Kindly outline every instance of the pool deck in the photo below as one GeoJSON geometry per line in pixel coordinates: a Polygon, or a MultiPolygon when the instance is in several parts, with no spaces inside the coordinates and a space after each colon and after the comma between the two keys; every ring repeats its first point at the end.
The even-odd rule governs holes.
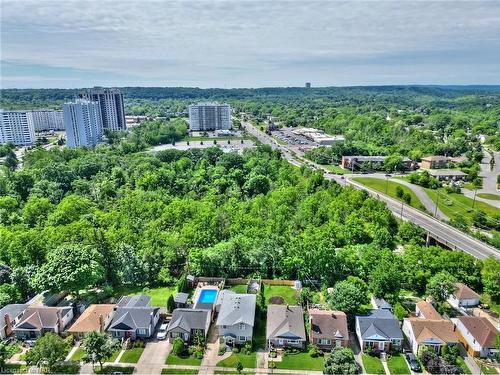
{"type": "Polygon", "coordinates": [[[219,291],[219,287],[212,285],[206,285],[202,287],[197,287],[197,288],[194,293],[193,298],[194,305],[193,308],[198,309],[204,309],[213,310],[215,307],[219,291]],[[203,290],[214,290],[217,292],[214,297],[213,301],[209,303],[203,303],[199,301],[200,296],[203,290]]]}

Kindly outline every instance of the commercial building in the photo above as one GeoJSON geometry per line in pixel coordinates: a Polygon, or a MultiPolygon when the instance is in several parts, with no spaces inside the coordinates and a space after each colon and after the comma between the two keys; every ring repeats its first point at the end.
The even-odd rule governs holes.
{"type": "Polygon", "coordinates": [[[64,124],[66,131],[68,147],[77,147],[81,146],[86,147],[91,147],[96,145],[101,140],[103,129],[100,107],[98,102],[89,101],[87,100],[77,99],[76,102],[66,103],[63,106],[63,114],[64,124]]]}
{"type": "Polygon", "coordinates": [[[15,145],[29,145],[35,143],[35,134],[33,120],[33,114],[29,111],[7,111],[0,108],[0,144],[12,143],[15,145]]]}
{"type": "MultiPolygon", "coordinates": [[[[375,170],[379,170],[383,168],[386,156],[342,156],[341,167],[345,169],[360,170],[358,169],[375,170]]],[[[408,158],[404,157],[402,161],[405,170],[412,170],[414,166],[413,161],[408,158]]]]}
{"type": "Polygon", "coordinates": [[[63,112],[50,109],[39,109],[30,111],[32,115],[33,120],[34,130],[37,131],[64,130],[63,116],[63,112]]]}
{"type": "Polygon", "coordinates": [[[189,127],[191,131],[202,131],[225,130],[231,129],[231,107],[227,104],[221,104],[214,102],[208,103],[200,103],[188,106],[189,118],[189,127]]]}
{"type": "Polygon", "coordinates": [[[79,94],[79,98],[98,103],[100,109],[103,129],[114,130],[121,130],[126,129],[126,122],[124,108],[123,96],[120,90],[116,88],[110,88],[94,87],[79,94]]]}
{"type": "Polygon", "coordinates": [[[324,146],[331,145],[335,143],[345,141],[345,137],[341,135],[330,135],[326,134],[321,130],[313,128],[307,128],[297,128],[291,131],[293,134],[302,136],[320,145],[324,146]]]}

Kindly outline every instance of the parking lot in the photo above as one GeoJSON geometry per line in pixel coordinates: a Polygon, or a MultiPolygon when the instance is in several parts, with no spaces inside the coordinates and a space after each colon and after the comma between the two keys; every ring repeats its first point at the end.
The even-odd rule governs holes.
{"type": "Polygon", "coordinates": [[[283,128],[272,132],[272,135],[286,143],[293,146],[302,146],[306,147],[309,146],[310,148],[319,146],[318,144],[310,140],[303,136],[292,133],[293,128],[283,128]]]}

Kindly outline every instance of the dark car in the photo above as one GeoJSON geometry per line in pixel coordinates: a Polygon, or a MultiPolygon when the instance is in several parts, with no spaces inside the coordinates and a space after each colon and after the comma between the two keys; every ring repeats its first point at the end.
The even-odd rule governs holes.
{"type": "Polygon", "coordinates": [[[406,353],[406,358],[409,364],[412,371],[417,372],[421,372],[421,367],[417,359],[413,353],[406,353]]]}

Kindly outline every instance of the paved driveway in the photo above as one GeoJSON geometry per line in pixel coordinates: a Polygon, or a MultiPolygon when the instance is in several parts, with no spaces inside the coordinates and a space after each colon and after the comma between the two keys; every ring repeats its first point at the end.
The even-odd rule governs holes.
{"type": "Polygon", "coordinates": [[[145,349],[140,358],[136,366],[136,373],[149,374],[159,374],[164,366],[167,357],[170,352],[172,347],[171,343],[166,340],[161,341],[154,339],[146,344],[145,349]]]}

